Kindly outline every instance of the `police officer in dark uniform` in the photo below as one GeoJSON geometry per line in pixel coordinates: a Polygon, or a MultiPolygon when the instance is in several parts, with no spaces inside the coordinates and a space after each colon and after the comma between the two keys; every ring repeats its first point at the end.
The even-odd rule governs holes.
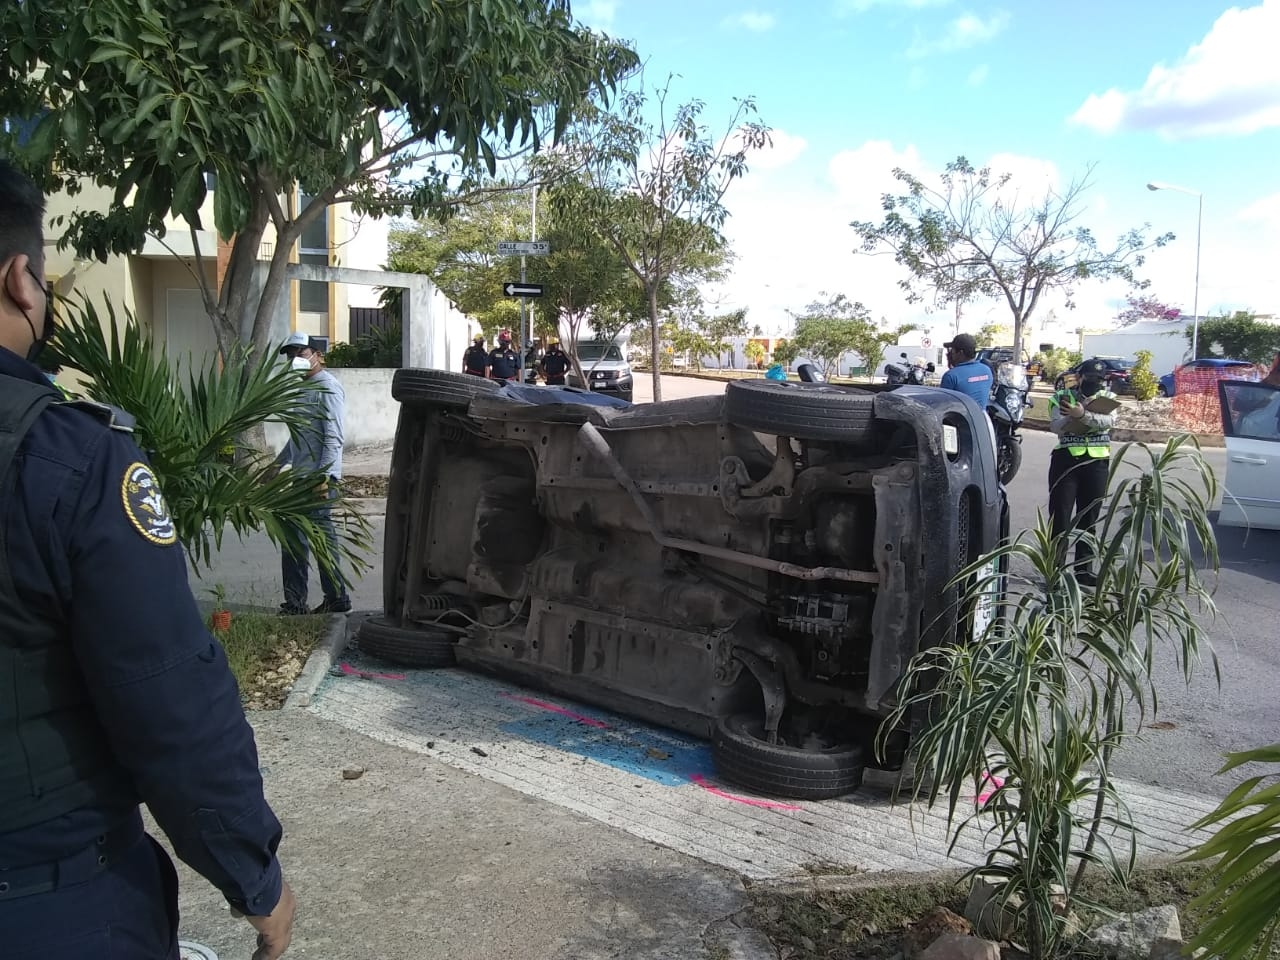
{"type": "Polygon", "coordinates": [[[9,960],[87,960],[113,956],[135,960],[177,960],[177,877],[168,855],[144,832],[138,804],[144,801],[182,859],[211,882],[259,932],[255,960],[281,957],[290,940],[295,901],[275,856],[282,828],[264,798],[254,738],[221,646],[209,636],[188,585],[184,554],[154,474],[131,436],[131,420],[111,407],[63,400],[32,361],[53,331],[52,306],[43,276],[43,198],[29,180],[0,159],[0,578],[0,955],[9,960]]]}
{"type": "Polygon", "coordinates": [[[515,380],[519,378],[520,362],[520,357],[511,347],[511,337],[509,332],[504,330],[499,333],[498,344],[488,355],[488,360],[490,371],[490,378],[496,380],[515,380]]]}
{"type": "Polygon", "coordinates": [[[464,352],[464,373],[484,377],[488,376],[489,355],[484,346],[485,340],[483,334],[477,334],[474,338],[473,345],[464,352]]]}
{"type": "Polygon", "coordinates": [[[549,343],[547,352],[542,361],[542,369],[546,384],[550,386],[564,386],[566,382],[566,376],[570,366],[569,360],[562,350],[558,339],[552,339],[549,343]]]}

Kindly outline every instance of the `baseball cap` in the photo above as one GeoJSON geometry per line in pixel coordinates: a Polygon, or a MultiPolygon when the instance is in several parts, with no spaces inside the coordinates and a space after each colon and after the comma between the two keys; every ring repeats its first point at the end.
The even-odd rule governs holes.
{"type": "Polygon", "coordinates": [[[1086,375],[1103,376],[1107,371],[1106,365],[1099,360],[1089,360],[1080,365],[1079,371],[1082,376],[1086,375]]]}
{"type": "Polygon", "coordinates": [[[294,332],[289,335],[277,352],[283,354],[288,350],[294,348],[307,348],[310,344],[308,335],[302,332],[294,332]]]}
{"type": "Polygon", "coordinates": [[[976,354],[977,350],[975,338],[971,335],[967,334],[959,334],[950,341],[943,344],[944,350],[956,349],[971,353],[976,354]]]}

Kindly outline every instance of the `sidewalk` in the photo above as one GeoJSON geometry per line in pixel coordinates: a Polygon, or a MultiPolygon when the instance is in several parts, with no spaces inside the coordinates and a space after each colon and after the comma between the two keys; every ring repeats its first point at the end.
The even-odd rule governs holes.
{"type": "MultiPolygon", "coordinates": [[[[729,873],[416,753],[380,743],[301,710],[253,714],[268,796],[286,828],[281,858],[300,905],[290,957],[321,960],[559,960],[703,958],[756,960],[775,955],[758,933],[738,930],[730,918],[746,905],[741,881],[729,873]],[[363,767],[359,779],[343,780],[343,768],[363,767]]],[[[244,920],[232,919],[221,897],[205,881],[181,865],[181,937],[213,947],[221,960],[247,960],[253,950],[252,930],[244,920]]]]}

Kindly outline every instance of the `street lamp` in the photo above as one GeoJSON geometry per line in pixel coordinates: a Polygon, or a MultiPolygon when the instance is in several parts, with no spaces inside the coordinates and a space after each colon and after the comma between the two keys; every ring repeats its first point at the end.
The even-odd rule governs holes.
{"type": "Polygon", "coordinates": [[[1170,190],[1198,197],[1198,203],[1195,279],[1195,283],[1193,303],[1193,339],[1191,360],[1195,361],[1198,357],[1198,336],[1199,326],[1198,297],[1200,262],[1201,230],[1203,206],[1203,194],[1187,188],[1160,182],[1148,182],[1147,187],[1150,191],[1170,190]]]}

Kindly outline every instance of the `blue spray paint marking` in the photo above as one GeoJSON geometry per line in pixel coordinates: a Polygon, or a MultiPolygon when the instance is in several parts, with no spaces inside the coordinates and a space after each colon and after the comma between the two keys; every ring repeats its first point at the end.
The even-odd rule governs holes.
{"type": "Polygon", "coordinates": [[[668,786],[683,786],[696,774],[709,775],[712,768],[709,748],[702,742],[674,734],[669,731],[623,721],[613,715],[595,713],[575,706],[575,713],[609,722],[608,728],[590,726],[558,714],[531,707],[535,715],[501,724],[504,732],[523,739],[586,758],[610,767],[668,786]],[[657,751],[665,760],[649,754],[649,750],[657,751]]]}

